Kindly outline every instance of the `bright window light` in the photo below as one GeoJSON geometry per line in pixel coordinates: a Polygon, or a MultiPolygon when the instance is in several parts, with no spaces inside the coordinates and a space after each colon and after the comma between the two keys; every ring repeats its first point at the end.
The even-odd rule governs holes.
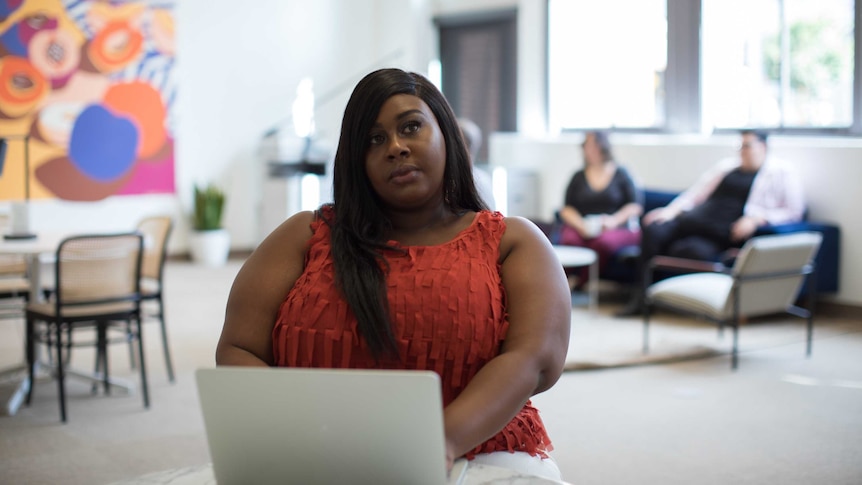
{"type": "Polygon", "coordinates": [[[664,105],[664,78],[667,61],[667,27],[666,0],[549,0],[548,12],[549,58],[549,131],[553,133],[562,129],[603,128],[615,127],[644,128],[661,126],[665,124],[664,105]]]}
{"type": "Polygon", "coordinates": [[[314,174],[304,174],[301,179],[301,210],[314,210],[318,208],[320,204],[320,186],[319,177],[314,174]]]}

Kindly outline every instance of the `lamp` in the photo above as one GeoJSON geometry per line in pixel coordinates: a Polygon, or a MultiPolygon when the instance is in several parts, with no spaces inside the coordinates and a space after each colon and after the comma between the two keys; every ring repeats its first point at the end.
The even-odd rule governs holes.
{"type": "Polygon", "coordinates": [[[29,134],[22,135],[5,135],[4,138],[0,138],[0,174],[2,174],[7,151],[8,151],[8,140],[23,140],[24,144],[24,181],[25,197],[24,204],[16,207],[13,202],[12,225],[12,232],[3,236],[7,240],[14,240],[33,239],[37,236],[29,231],[29,213],[30,191],[29,134]]]}

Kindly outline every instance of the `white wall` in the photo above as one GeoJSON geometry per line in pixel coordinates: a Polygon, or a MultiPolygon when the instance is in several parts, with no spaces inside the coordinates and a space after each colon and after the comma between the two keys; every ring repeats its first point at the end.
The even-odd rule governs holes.
{"type": "MultiPolygon", "coordinates": [[[[437,38],[432,16],[518,8],[518,125],[521,135],[491,136],[492,163],[536,165],[542,172],[542,210],[550,215],[578,161],[577,141],[567,137],[543,138],[546,105],[544,0],[262,0],[240,3],[230,0],[181,0],[176,2],[176,28],[178,35],[178,97],[175,114],[177,195],[115,196],[99,202],[34,201],[31,208],[33,228],[38,231],[95,231],[131,228],[141,216],[157,213],[173,213],[178,225],[168,251],[186,251],[192,184],[213,181],[228,189],[226,221],[235,249],[251,249],[261,240],[258,228],[262,170],[257,150],[261,135],[288,115],[296,86],[303,77],[312,76],[318,97],[336,93],[316,110],[318,134],[334,144],[337,139],[341,113],[354,83],[369,70],[386,65],[424,72],[429,61],[436,56],[437,38]],[[500,149],[507,150],[508,159],[493,159],[500,149]]],[[[772,142],[775,152],[797,163],[806,177],[813,216],[837,222],[843,229],[841,301],[862,305],[862,224],[852,211],[860,200],[855,187],[862,168],[862,150],[857,139],[776,139],[772,142]]],[[[614,138],[620,156],[646,185],[683,188],[708,164],[731,150],[736,138],[631,136],[614,138]]],[[[331,197],[326,179],[324,197],[331,197]]]]}
{"type": "Polygon", "coordinates": [[[119,230],[131,229],[142,216],[158,213],[172,213],[177,225],[168,250],[173,253],[186,251],[193,184],[215,182],[228,191],[225,225],[231,232],[233,249],[251,249],[259,243],[258,218],[263,171],[257,151],[262,134],[289,115],[296,87],[303,77],[313,77],[317,96],[334,95],[318,107],[316,118],[319,136],[337,142],[341,114],[353,85],[370,70],[381,67],[399,67],[424,73],[437,47],[429,0],[373,0],[258,0],[241,3],[230,0],[182,0],[176,2],[178,94],[174,117],[177,195],[122,196],[87,203],[52,200],[32,201],[31,224],[33,230],[67,232],[119,230]]]}
{"type": "MultiPolygon", "coordinates": [[[[834,223],[841,228],[841,251],[840,292],[833,298],[837,302],[862,306],[862,219],[859,215],[860,191],[859,182],[862,178],[862,139],[771,136],[769,142],[771,154],[786,160],[801,173],[809,204],[811,220],[834,223]]],[[[658,189],[681,190],[691,185],[700,174],[721,158],[733,155],[739,140],[737,135],[707,136],[635,135],[613,134],[611,140],[616,156],[643,186],[658,189]]],[[[489,139],[490,165],[534,170],[539,173],[540,214],[525,214],[546,219],[552,218],[554,211],[560,208],[569,179],[583,164],[580,146],[582,134],[568,134],[552,137],[533,137],[516,134],[494,134],[489,139]]]]}

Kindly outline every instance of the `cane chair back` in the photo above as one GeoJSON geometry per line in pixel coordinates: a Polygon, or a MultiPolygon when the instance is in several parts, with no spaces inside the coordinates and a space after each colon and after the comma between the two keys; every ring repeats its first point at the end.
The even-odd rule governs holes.
{"type": "Polygon", "coordinates": [[[167,245],[173,226],[171,216],[151,216],[143,219],[137,224],[137,229],[144,236],[145,240],[141,277],[141,294],[144,301],[152,301],[155,305],[155,310],[152,314],[145,310],[146,315],[154,317],[160,322],[163,350],[169,381],[174,383],[174,374],[168,341],[164,307],[163,276],[167,253],[167,245]]]}

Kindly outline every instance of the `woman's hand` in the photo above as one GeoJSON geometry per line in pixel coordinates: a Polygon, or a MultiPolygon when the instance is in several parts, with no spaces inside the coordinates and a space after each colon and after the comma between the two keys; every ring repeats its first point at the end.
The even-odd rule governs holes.
{"type": "Polygon", "coordinates": [[[454,446],[449,439],[446,439],[446,466],[447,476],[451,471],[454,465],[454,461],[461,456],[456,456],[454,450],[454,446]]]}
{"type": "Polygon", "coordinates": [[[750,216],[742,216],[732,224],[730,232],[731,240],[735,242],[741,242],[751,237],[762,223],[760,219],[750,216]]]}
{"type": "Polygon", "coordinates": [[[674,219],[679,214],[678,210],[668,207],[660,207],[650,211],[644,216],[643,221],[644,226],[654,223],[662,223],[674,219]]]}

